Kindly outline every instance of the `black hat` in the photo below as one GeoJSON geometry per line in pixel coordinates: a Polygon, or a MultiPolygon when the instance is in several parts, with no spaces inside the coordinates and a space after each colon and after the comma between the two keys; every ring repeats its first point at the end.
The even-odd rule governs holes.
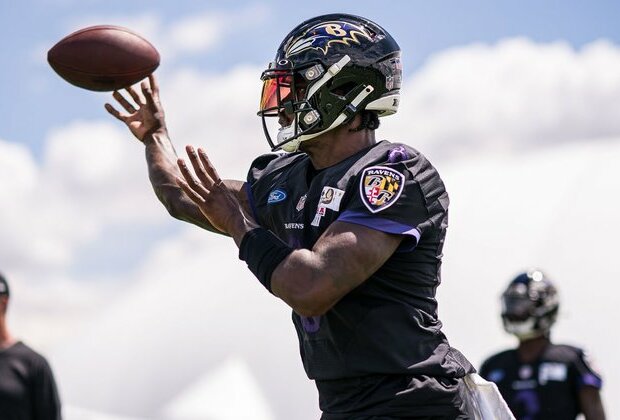
{"type": "Polygon", "coordinates": [[[0,272],[0,296],[9,296],[9,287],[7,282],[3,275],[0,272]]]}

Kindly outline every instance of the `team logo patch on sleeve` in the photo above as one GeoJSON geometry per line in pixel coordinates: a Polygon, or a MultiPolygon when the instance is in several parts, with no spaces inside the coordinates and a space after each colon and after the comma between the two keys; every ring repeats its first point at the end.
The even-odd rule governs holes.
{"type": "Polygon", "coordinates": [[[404,175],[388,167],[379,166],[375,166],[364,169],[361,179],[360,188],[361,199],[369,210],[374,213],[381,211],[389,207],[395,203],[401,195],[405,180],[404,175]]]}

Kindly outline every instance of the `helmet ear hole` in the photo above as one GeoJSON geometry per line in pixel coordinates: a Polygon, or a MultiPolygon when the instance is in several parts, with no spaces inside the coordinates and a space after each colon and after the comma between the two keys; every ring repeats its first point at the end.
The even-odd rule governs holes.
{"type": "Polygon", "coordinates": [[[330,92],[334,94],[342,97],[346,97],[349,93],[357,87],[357,84],[353,82],[346,82],[346,83],[336,86],[331,86],[330,88],[330,92]]]}

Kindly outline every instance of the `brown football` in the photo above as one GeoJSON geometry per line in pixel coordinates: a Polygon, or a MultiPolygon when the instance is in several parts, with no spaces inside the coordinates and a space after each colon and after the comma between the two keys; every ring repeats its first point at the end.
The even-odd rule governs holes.
{"type": "Polygon", "coordinates": [[[126,28],[108,25],[99,25],[85,28],[72,33],[61,40],[48,51],[48,61],[55,72],[68,82],[76,86],[93,91],[113,91],[133,84],[148,76],[158,67],[160,60],[159,53],[151,43],[136,33],[126,28]]]}

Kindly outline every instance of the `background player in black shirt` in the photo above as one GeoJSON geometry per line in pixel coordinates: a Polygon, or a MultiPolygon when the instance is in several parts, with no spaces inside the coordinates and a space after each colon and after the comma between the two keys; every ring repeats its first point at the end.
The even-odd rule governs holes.
{"type": "Polygon", "coordinates": [[[340,14],[320,16],[303,22],[288,34],[278,49],[275,59],[262,74],[263,88],[259,111],[271,149],[289,151],[260,156],[252,163],[246,182],[221,179],[203,149],[186,148],[192,168],[178,158],[169,138],[154,76],[142,84],[142,95],[131,87],[126,90],[135,103],[116,91],[114,97],[127,113],[106,104],[107,111],[123,122],[145,146],[150,179],[157,196],[172,216],[233,238],[244,261],[267,290],[287,303],[293,310],[292,318],[299,338],[301,356],[308,376],[317,383],[323,419],[466,419],[463,377],[475,371],[463,355],[449,345],[438,318],[435,291],[439,284],[442,249],[447,226],[448,196],[437,172],[424,156],[407,145],[374,140],[380,117],[396,113],[400,98],[401,71],[400,50],[391,35],[375,23],[357,16],[340,14]],[[276,136],[271,136],[267,117],[275,117],[281,127],[276,136]]]}
{"type": "Polygon", "coordinates": [[[599,390],[602,385],[601,377],[593,370],[582,350],[574,346],[553,344],[550,339],[550,330],[556,320],[559,307],[559,300],[556,288],[542,271],[534,269],[519,275],[510,283],[502,295],[502,317],[505,330],[520,339],[518,349],[504,351],[493,356],[486,360],[481,367],[480,374],[487,379],[496,383],[500,391],[517,419],[538,420],[574,420],[579,413],[585,414],[586,420],[600,420],[605,418],[599,390]]]}
{"type": "Polygon", "coordinates": [[[10,293],[6,279],[0,273],[0,420],[59,420],[61,416],[60,403],[54,378],[50,367],[45,358],[34,351],[20,341],[16,341],[11,335],[6,324],[6,316],[10,293]]]}

